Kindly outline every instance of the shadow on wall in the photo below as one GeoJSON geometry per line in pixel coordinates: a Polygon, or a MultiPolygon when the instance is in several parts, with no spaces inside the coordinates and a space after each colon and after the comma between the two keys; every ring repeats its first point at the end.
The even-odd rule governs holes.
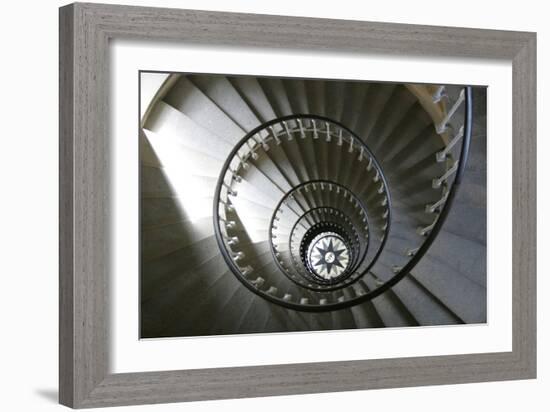
{"type": "Polygon", "coordinates": [[[51,403],[53,403],[57,404],[59,401],[59,397],[58,390],[56,389],[36,389],[35,394],[47,401],[51,403]]]}

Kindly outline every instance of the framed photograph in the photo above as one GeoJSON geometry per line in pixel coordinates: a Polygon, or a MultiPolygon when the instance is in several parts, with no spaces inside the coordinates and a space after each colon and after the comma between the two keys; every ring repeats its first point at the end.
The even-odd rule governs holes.
{"type": "Polygon", "coordinates": [[[536,35],[531,33],[78,3],[60,8],[60,403],[77,408],[534,378],[536,374],[536,155],[536,35]]]}

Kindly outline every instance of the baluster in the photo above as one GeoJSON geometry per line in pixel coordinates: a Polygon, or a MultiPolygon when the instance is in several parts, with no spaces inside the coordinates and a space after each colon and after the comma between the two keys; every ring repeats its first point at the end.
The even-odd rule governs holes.
{"type": "Polygon", "coordinates": [[[461,126],[459,130],[447,145],[444,149],[436,153],[436,161],[439,162],[443,162],[446,158],[448,154],[459,140],[463,137],[464,133],[464,126],[461,126]]]}
{"type": "Polygon", "coordinates": [[[330,142],[331,141],[330,124],[327,122],[325,122],[326,128],[326,134],[327,134],[326,138],[326,142],[330,142]]]}
{"type": "Polygon", "coordinates": [[[417,229],[417,233],[422,236],[427,236],[427,234],[429,234],[435,225],[437,221],[437,219],[435,219],[431,224],[425,227],[420,227],[417,229]]]}
{"type": "Polygon", "coordinates": [[[237,196],[237,191],[233,190],[227,183],[223,182],[222,184],[227,190],[228,195],[235,196],[233,197],[237,196]]]}
{"type": "Polygon", "coordinates": [[[258,158],[258,155],[256,154],[254,150],[254,145],[249,141],[252,139],[247,139],[246,142],[246,144],[249,150],[249,152],[252,158],[255,160],[258,158]]]}
{"type": "Polygon", "coordinates": [[[250,138],[254,141],[254,146],[253,144],[254,150],[254,154],[256,154],[256,157],[253,156],[254,159],[257,159],[257,155],[258,156],[255,151],[257,147],[259,150],[259,146],[262,144],[262,140],[257,138],[257,133],[250,138]]]}
{"type": "Polygon", "coordinates": [[[282,123],[284,127],[285,131],[287,135],[288,141],[291,141],[293,137],[289,129],[286,121],[282,121],[282,123]]]}
{"type": "Polygon", "coordinates": [[[277,145],[280,145],[281,143],[281,141],[278,136],[273,127],[274,126],[270,126],[268,127],[271,132],[272,135],[277,145]]]}
{"type": "Polygon", "coordinates": [[[443,86],[439,86],[435,93],[434,93],[432,97],[433,103],[438,103],[442,98],[447,96],[445,92],[445,86],[441,85],[443,86]]]}
{"type": "Polygon", "coordinates": [[[442,133],[446,130],[447,124],[458,108],[465,99],[465,94],[464,89],[462,89],[459,95],[459,97],[441,122],[437,125],[436,130],[438,134],[442,133]]]}
{"type": "Polygon", "coordinates": [[[306,137],[306,136],[301,119],[296,119],[297,122],[299,126],[301,137],[303,139],[307,138],[306,137]]]}
{"type": "Polygon", "coordinates": [[[430,205],[426,205],[426,209],[425,209],[427,213],[433,213],[441,206],[445,203],[449,195],[449,192],[446,192],[442,197],[441,199],[434,203],[430,205]]]}
{"type": "Polygon", "coordinates": [[[236,222],[234,221],[228,221],[222,218],[220,218],[220,221],[224,224],[227,229],[234,229],[236,226],[236,222]]]}
{"type": "Polygon", "coordinates": [[[228,169],[229,171],[232,175],[233,180],[238,183],[240,183],[242,181],[242,177],[238,175],[238,172],[229,168],[228,169]]]}
{"type": "Polygon", "coordinates": [[[265,152],[267,152],[269,150],[269,146],[266,142],[265,138],[262,136],[261,131],[256,134],[259,136],[262,147],[265,152]]]}
{"type": "Polygon", "coordinates": [[[237,262],[241,260],[245,257],[245,254],[241,251],[238,252],[232,255],[232,257],[235,262],[237,262]]]}
{"type": "Polygon", "coordinates": [[[236,154],[239,159],[240,162],[243,168],[243,169],[247,170],[249,167],[249,166],[246,160],[237,152],[236,154]]]}
{"type": "Polygon", "coordinates": [[[367,166],[366,169],[368,171],[369,171],[373,168],[372,167],[373,162],[371,157],[369,157],[369,161],[367,166]]]}
{"type": "Polygon", "coordinates": [[[312,126],[314,134],[314,138],[315,140],[319,138],[319,137],[315,120],[314,119],[310,119],[312,126]]]}
{"type": "Polygon", "coordinates": [[[454,162],[453,166],[446,171],[440,178],[433,179],[432,183],[432,187],[436,189],[440,187],[442,183],[448,179],[453,173],[455,173],[458,167],[458,160],[454,162]]]}
{"type": "Polygon", "coordinates": [[[265,282],[265,280],[261,277],[259,277],[254,280],[249,282],[257,288],[261,287],[265,282]]]}
{"type": "Polygon", "coordinates": [[[413,249],[409,249],[406,251],[406,255],[410,257],[412,257],[418,252],[419,248],[415,248],[413,249]]]}
{"type": "Polygon", "coordinates": [[[220,200],[220,201],[228,211],[233,212],[235,211],[235,208],[233,204],[232,204],[228,201],[220,200]]]}
{"type": "Polygon", "coordinates": [[[232,246],[238,244],[239,240],[240,239],[236,236],[232,236],[234,237],[226,237],[225,239],[228,245],[232,246]]]}
{"type": "Polygon", "coordinates": [[[278,289],[276,287],[272,286],[270,286],[268,290],[266,292],[267,294],[274,295],[277,293],[278,289]]]}

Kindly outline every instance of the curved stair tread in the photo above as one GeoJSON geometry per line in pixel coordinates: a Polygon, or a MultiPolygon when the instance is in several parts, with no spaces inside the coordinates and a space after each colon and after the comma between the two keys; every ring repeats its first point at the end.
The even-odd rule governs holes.
{"type": "Polygon", "coordinates": [[[237,143],[244,134],[245,129],[240,126],[210,98],[200,90],[187,76],[182,76],[176,83],[163,99],[167,103],[187,116],[200,126],[208,130],[212,133],[233,144],[237,143]]]}
{"type": "Polygon", "coordinates": [[[190,75],[190,80],[200,89],[234,122],[243,130],[247,132],[260,125],[260,121],[240,95],[228,78],[224,76],[208,76],[210,77],[190,75]]]}

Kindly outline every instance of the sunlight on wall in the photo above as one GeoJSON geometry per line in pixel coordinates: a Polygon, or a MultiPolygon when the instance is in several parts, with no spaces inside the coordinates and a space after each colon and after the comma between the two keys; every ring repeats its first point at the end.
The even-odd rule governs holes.
{"type": "MultiPolygon", "coordinates": [[[[209,173],[203,172],[206,176],[197,173],[202,173],[198,167],[201,164],[200,159],[193,160],[170,140],[148,130],[144,130],[148,140],[156,155],[162,164],[164,173],[168,183],[173,192],[176,197],[175,201],[181,210],[181,215],[192,223],[200,219],[208,217],[212,215],[212,205],[213,193],[215,184],[213,179],[207,177],[209,173]]],[[[209,167],[206,163],[205,167],[209,167]]]]}

